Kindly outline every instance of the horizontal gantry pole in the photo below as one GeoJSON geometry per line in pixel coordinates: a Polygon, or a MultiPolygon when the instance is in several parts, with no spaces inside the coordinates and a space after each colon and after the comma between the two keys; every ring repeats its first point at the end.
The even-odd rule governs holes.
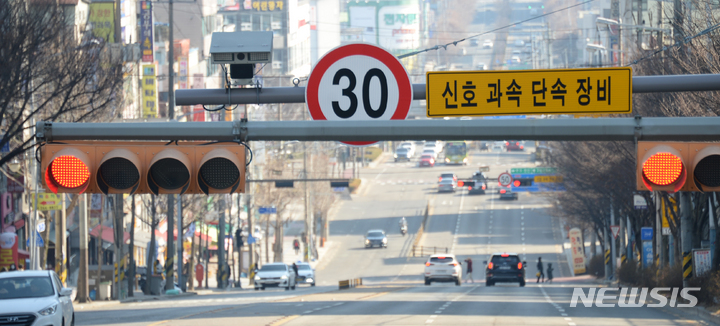
{"type": "Polygon", "coordinates": [[[121,123],[61,123],[39,122],[36,135],[40,141],[104,140],[171,141],[270,141],[287,140],[310,141],[372,141],[395,140],[538,140],[595,141],[665,140],[670,141],[720,141],[720,117],[665,117],[643,118],[631,118],[534,119],[500,119],[444,120],[440,119],[373,121],[293,121],[175,122],[121,123]]]}
{"type": "MultiPolygon", "coordinates": [[[[225,89],[180,89],[175,91],[176,105],[180,106],[204,104],[205,105],[220,105],[286,103],[305,103],[305,87],[292,87],[244,88],[232,88],[227,93],[225,89]]],[[[700,74],[698,75],[674,75],[652,76],[637,76],[632,78],[633,88],[631,93],[670,92],[707,91],[720,90],[720,74],[700,74]]],[[[426,93],[425,84],[413,84],[413,100],[426,100],[426,93]]]]}

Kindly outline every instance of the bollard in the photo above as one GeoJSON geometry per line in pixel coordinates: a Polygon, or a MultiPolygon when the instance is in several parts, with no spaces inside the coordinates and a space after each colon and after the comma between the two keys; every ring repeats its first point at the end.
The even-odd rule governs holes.
{"type": "Polygon", "coordinates": [[[692,259],[692,253],[690,252],[684,252],[683,255],[683,281],[687,281],[692,278],[693,275],[692,270],[693,272],[692,259]]]}

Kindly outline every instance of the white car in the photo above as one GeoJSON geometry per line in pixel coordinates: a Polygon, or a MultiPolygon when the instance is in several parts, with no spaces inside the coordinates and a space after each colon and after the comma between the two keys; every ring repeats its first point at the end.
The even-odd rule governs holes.
{"type": "Polygon", "coordinates": [[[493,42],[490,40],[485,40],[483,43],[482,47],[485,49],[489,49],[493,48],[493,42]]]}
{"type": "Polygon", "coordinates": [[[13,271],[0,273],[0,325],[40,325],[67,326],[74,325],[74,310],[71,299],[72,289],[63,287],[58,277],[54,271],[13,271]]]}
{"type": "Polygon", "coordinates": [[[434,158],[432,159],[437,159],[437,153],[433,146],[433,148],[425,147],[422,152],[421,155],[430,155],[434,158]]]}
{"type": "Polygon", "coordinates": [[[399,147],[402,148],[407,148],[408,150],[408,157],[411,158],[414,156],[415,152],[415,145],[411,142],[402,142],[399,147]]]}
{"type": "Polygon", "coordinates": [[[289,266],[283,263],[269,263],[262,266],[260,270],[256,274],[254,278],[254,287],[256,291],[260,289],[265,290],[266,287],[284,287],[286,290],[295,289],[296,285],[296,277],[294,270],[289,266]]]}
{"type": "Polygon", "coordinates": [[[298,276],[296,280],[298,284],[309,284],[314,287],[316,284],[315,270],[307,263],[301,262],[297,263],[298,269],[298,276]]]}
{"type": "Polygon", "coordinates": [[[430,256],[425,265],[424,275],[425,285],[431,285],[432,282],[455,282],[456,286],[460,286],[462,282],[462,268],[460,262],[457,261],[455,256],[451,254],[437,254],[430,256]]]}

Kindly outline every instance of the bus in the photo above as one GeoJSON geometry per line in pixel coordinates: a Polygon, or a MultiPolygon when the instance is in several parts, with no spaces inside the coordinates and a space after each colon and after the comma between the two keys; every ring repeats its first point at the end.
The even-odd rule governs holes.
{"type": "Polygon", "coordinates": [[[448,141],[445,145],[443,151],[444,160],[446,164],[467,164],[468,154],[467,145],[465,141],[448,141]]]}

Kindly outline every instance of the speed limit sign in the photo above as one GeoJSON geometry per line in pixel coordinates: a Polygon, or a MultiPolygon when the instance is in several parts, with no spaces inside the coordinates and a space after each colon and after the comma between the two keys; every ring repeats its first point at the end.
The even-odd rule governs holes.
{"type": "Polygon", "coordinates": [[[512,176],[509,173],[505,172],[506,173],[501,173],[498,177],[498,182],[500,186],[507,187],[511,185],[513,180],[512,176]]]}
{"type": "MultiPolygon", "coordinates": [[[[403,120],[407,117],[413,97],[412,86],[407,72],[399,60],[389,52],[377,46],[368,44],[349,44],[331,50],[318,62],[311,72],[306,89],[306,101],[313,120],[403,120]]],[[[366,145],[374,142],[345,142],[352,145],[366,145]]]]}

